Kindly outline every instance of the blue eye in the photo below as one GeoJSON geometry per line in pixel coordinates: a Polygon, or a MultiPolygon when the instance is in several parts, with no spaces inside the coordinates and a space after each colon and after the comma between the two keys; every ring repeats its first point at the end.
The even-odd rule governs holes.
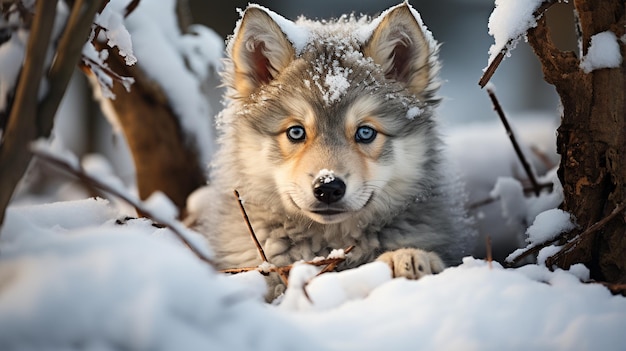
{"type": "Polygon", "coordinates": [[[372,142],[376,137],[377,135],[377,131],[372,128],[368,126],[362,126],[358,128],[356,132],[355,137],[356,142],[363,143],[367,144],[372,142]]]}
{"type": "Polygon", "coordinates": [[[300,142],[304,141],[306,137],[306,133],[304,127],[300,126],[292,126],[287,129],[286,133],[289,140],[293,142],[300,142]]]}

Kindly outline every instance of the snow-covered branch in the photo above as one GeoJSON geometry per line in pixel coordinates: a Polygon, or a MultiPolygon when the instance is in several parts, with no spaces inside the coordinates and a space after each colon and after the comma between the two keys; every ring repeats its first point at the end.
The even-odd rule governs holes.
{"type": "Polygon", "coordinates": [[[138,212],[158,223],[167,227],[201,260],[213,266],[214,264],[210,258],[210,255],[203,244],[203,240],[201,243],[194,242],[193,236],[197,235],[175,218],[177,214],[175,207],[162,193],[155,193],[147,201],[142,201],[137,198],[115,184],[94,174],[91,174],[84,170],[74,155],[67,152],[61,155],[50,151],[48,145],[44,142],[38,142],[33,144],[32,149],[33,154],[41,160],[57,167],[71,174],[87,184],[119,198],[136,208],[138,212]]]}
{"type": "Polygon", "coordinates": [[[495,0],[495,8],[489,19],[489,34],[493,36],[495,41],[489,50],[489,54],[488,65],[483,74],[479,82],[480,87],[484,88],[487,84],[504,58],[515,48],[521,37],[525,36],[529,29],[537,26],[537,19],[541,18],[550,6],[557,2],[557,0],[535,0],[517,1],[495,0]]]}

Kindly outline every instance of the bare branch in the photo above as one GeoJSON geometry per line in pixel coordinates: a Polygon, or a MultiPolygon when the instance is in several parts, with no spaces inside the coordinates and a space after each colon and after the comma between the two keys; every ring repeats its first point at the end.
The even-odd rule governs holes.
{"type": "MultiPolygon", "coordinates": [[[[561,255],[567,252],[577,246],[582,241],[591,234],[599,230],[616,216],[626,210],[626,202],[617,207],[608,215],[592,225],[578,235],[572,240],[568,242],[554,255],[549,259],[554,260],[561,255]]],[[[517,263],[526,257],[536,254],[542,249],[551,245],[561,242],[563,239],[562,235],[554,239],[532,247],[516,257],[513,261],[513,263],[517,263]]]]}
{"type": "Polygon", "coordinates": [[[128,17],[131,13],[133,13],[138,6],[140,2],[140,0],[132,0],[126,7],[124,17],[128,17]]]}
{"type": "Polygon", "coordinates": [[[500,64],[503,60],[505,56],[508,51],[507,46],[508,48],[510,44],[510,40],[506,47],[501,50],[487,68],[478,83],[481,88],[484,88],[487,84],[497,69],[500,64]]]}
{"type": "MultiPolygon", "coordinates": [[[[245,272],[254,271],[258,271],[262,273],[272,272],[279,273],[288,273],[293,268],[293,264],[283,266],[276,266],[270,267],[266,269],[262,269],[258,266],[254,267],[250,267],[236,268],[220,270],[220,272],[225,273],[235,274],[245,272]]],[[[307,264],[315,266],[322,266],[337,265],[345,260],[342,256],[337,258],[327,258],[319,260],[313,260],[302,262],[302,264],[307,264]]],[[[345,254],[349,253],[355,246],[350,246],[343,250],[345,254]]],[[[331,270],[326,270],[327,272],[331,270]]]]}
{"type": "Polygon", "coordinates": [[[68,161],[46,152],[36,149],[32,149],[33,154],[42,160],[73,175],[89,185],[115,196],[121,199],[134,207],[148,218],[167,227],[201,260],[210,265],[215,266],[214,262],[208,257],[188,239],[184,231],[190,230],[181,223],[177,221],[162,217],[152,211],[146,206],[144,202],[122,192],[94,177],[89,174],[79,165],[71,165],[68,161]]]}
{"type": "Polygon", "coordinates": [[[503,124],[506,130],[507,134],[524,169],[532,185],[535,195],[539,196],[541,188],[528,161],[523,153],[519,144],[517,141],[515,136],[494,92],[490,89],[487,89],[489,95],[492,101],[494,108],[503,124]]]}
{"type": "Polygon", "coordinates": [[[626,209],[626,202],[616,207],[611,213],[597,222],[590,226],[584,231],[578,235],[572,240],[565,244],[563,248],[557,253],[551,259],[556,259],[560,255],[567,252],[575,247],[590,234],[594,233],[603,227],[616,216],[621,213],[626,209]]]}
{"type": "Polygon", "coordinates": [[[24,65],[19,80],[14,100],[6,127],[0,145],[0,226],[4,218],[4,214],[16,186],[26,170],[32,156],[28,149],[28,143],[36,139],[38,135],[36,126],[38,93],[41,80],[44,73],[44,68],[46,52],[50,42],[52,30],[55,18],[57,1],[49,0],[36,2],[36,13],[26,49],[24,65]]]}
{"type": "MultiPolygon", "coordinates": [[[[507,54],[509,50],[508,49],[515,40],[519,38],[509,39],[509,40],[506,44],[491,62],[485,71],[478,83],[481,88],[485,87],[507,54]]],[[[544,3],[535,11],[534,16],[537,19],[543,18],[544,13],[554,4],[557,3],[557,0],[544,0],[544,3]]]]}
{"type": "MultiPolygon", "coordinates": [[[[327,272],[332,271],[336,268],[337,265],[343,261],[343,260],[339,261],[335,261],[330,263],[319,272],[318,275],[320,275],[327,272]]],[[[353,245],[352,245],[344,249],[344,254],[348,254],[349,253],[353,250],[355,246],[353,245]]]]}
{"type": "Polygon", "coordinates": [[[48,136],[52,128],[54,116],[63,97],[75,67],[78,63],[82,54],[82,48],[87,40],[96,12],[101,8],[102,0],[77,0],[74,4],[71,14],[65,29],[59,41],[56,57],[51,67],[48,75],[49,91],[40,103],[37,110],[37,117],[40,136],[48,136]]]}

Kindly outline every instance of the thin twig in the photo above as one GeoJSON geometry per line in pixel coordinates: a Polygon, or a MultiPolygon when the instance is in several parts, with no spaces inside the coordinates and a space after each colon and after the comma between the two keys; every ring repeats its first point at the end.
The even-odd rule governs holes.
{"type": "Polygon", "coordinates": [[[530,149],[533,153],[543,164],[545,168],[549,170],[554,168],[556,165],[549,157],[546,153],[537,146],[533,144],[533,145],[530,146],[530,149]]]}
{"type": "Polygon", "coordinates": [[[547,241],[541,244],[533,246],[522,253],[516,256],[510,263],[510,265],[514,265],[518,263],[525,258],[529,256],[538,254],[539,251],[544,248],[553,244],[557,243],[560,239],[556,239],[548,241],[547,241]]]}
{"type": "Polygon", "coordinates": [[[123,85],[128,92],[129,89],[125,83],[131,81],[131,85],[134,80],[132,77],[123,76],[113,71],[110,67],[104,66],[95,61],[89,57],[83,56],[82,58],[83,62],[79,63],[79,67],[85,72],[93,71],[89,64],[90,64],[99,68],[103,71],[114,80],[123,85]]]}
{"type": "MultiPolygon", "coordinates": [[[[342,262],[343,261],[335,261],[337,262],[332,262],[327,265],[317,274],[318,276],[324,273],[329,272],[334,270],[338,264],[342,262]]],[[[353,250],[355,246],[353,245],[352,245],[343,250],[344,254],[344,255],[349,253],[353,250]]]]}
{"type": "Polygon", "coordinates": [[[236,196],[241,212],[250,234],[252,239],[255,244],[260,257],[263,262],[269,262],[260,243],[257,238],[251,224],[247,214],[244,207],[243,202],[238,191],[234,189],[234,195],[236,196]]]}
{"type": "Polygon", "coordinates": [[[82,181],[92,186],[117,197],[121,199],[134,207],[148,218],[150,218],[154,221],[162,224],[170,229],[198,258],[214,267],[215,263],[209,258],[188,239],[183,231],[187,229],[180,222],[161,217],[149,209],[142,201],[122,192],[94,177],[87,173],[80,165],[74,166],[67,161],[49,153],[39,150],[35,148],[30,151],[40,159],[73,175],[82,181]]]}
{"type": "MultiPolygon", "coordinates": [[[[574,247],[582,240],[589,235],[600,229],[616,216],[626,210],[626,202],[618,206],[608,215],[592,225],[578,235],[572,240],[566,243],[553,257],[557,256],[572,249],[574,247]]],[[[513,259],[512,263],[514,264],[531,255],[538,253],[542,249],[546,247],[557,243],[563,239],[560,235],[559,237],[534,246],[528,249],[513,259]]]]}
{"type": "MultiPolygon", "coordinates": [[[[252,271],[267,272],[273,272],[278,273],[283,272],[287,273],[293,268],[293,264],[283,266],[274,266],[264,269],[259,268],[258,266],[254,267],[248,267],[236,268],[220,270],[220,272],[234,274],[252,271]]],[[[323,259],[313,260],[302,262],[302,264],[307,264],[315,266],[327,266],[333,264],[337,265],[345,260],[345,258],[327,258],[323,259]]],[[[344,249],[344,253],[348,253],[352,250],[353,246],[347,247],[349,248],[344,249]]]]}
{"type": "Polygon", "coordinates": [[[567,252],[575,246],[586,237],[591,234],[595,232],[603,227],[616,216],[621,213],[626,209],[626,201],[618,206],[608,215],[600,220],[589,227],[575,238],[571,241],[564,245],[564,247],[555,256],[562,252],[567,252]]]}
{"type": "Polygon", "coordinates": [[[497,113],[506,130],[507,134],[524,169],[531,183],[534,190],[535,195],[539,196],[541,189],[537,180],[528,161],[523,153],[519,144],[504,113],[494,92],[492,89],[486,89],[492,102],[495,110],[497,113]]]}
{"type": "MultiPolygon", "coordinates": [[[[485,206],[500,200],[500,196],[493,197],[489,196],[479,200],[478,200],[467,205],[467,209],[472,210],[485,206]]],[[[542,183],[538,185],[542,191],[547,189],[550,193],[554,187],[554,183],[542,183]]],[[[534,193],[535,190],[533,188],[523,187],[523,193],[526,194],[530,193],[534,193]]]]}
{"type": "Polygon", "coordinates": [[[140,0],[132,0],[126,7],[124,16],[125,18],[135,11],[138,6],[140,2],[140,0]]]}
{"type": "Polygon", "coordinates": [[[481,78],[478,83],[481,88],[484,88],[487,84],[504,58],[512,41],[510,39],[506,45],[497,55],[491,62],[481,78]]]}

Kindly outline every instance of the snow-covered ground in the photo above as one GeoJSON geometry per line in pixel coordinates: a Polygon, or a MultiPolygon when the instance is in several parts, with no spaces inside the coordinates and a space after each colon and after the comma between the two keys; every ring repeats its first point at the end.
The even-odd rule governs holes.
{"type": "Polygon", "coordinates": [[[346,272],[324,274],[305,285],[310,300],[305,297],[302,285],[316,272],[309,266],[297,265],[291,275],[291,284],[281,304],[269,305],[263,302],[264,280],[258,272],[226,276],[217,273],[174,238],[168,230],[154,227],[145,219],[129,220],[124,225],[116,224],[119,212],[105,200],[88,199],[47,204],[10,207],[0,235],[0,350],[60,350],[79,349],[102,350],[393,350],[437,349],[490,350],[622,350],[626,342],[626,298],[612,295],[601,285],[585,283],[588,272],[583,266],[575,266],[569,271],[551,271],[535,264],[512,270],[469,257],[459,266],[446,269],[443,273],[416,281],[391,279],[387,265],[374,263],[346,272]]]}

